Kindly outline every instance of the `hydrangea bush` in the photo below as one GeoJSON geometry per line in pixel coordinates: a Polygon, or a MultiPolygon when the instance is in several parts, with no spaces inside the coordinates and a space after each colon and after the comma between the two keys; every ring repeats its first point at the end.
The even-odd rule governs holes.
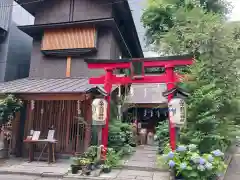
{"type": "Polygon", "coordinates": [[[214,180],[225,171],[226,167],[226,166],[223,159],[224,153],[223,153],[219,150],[212,151],[211,153],[201,154],[199,152],[196,145],[192,144],[191,144],[187,146],[183,145],[179,145],[176,150],[177,151],[171,151],[167,152],[163,155],[164,163],[168,165],[176,174],[177,178],[179,176],[185,180],[193,180],[191,179],[200,180],[214,180]]]}

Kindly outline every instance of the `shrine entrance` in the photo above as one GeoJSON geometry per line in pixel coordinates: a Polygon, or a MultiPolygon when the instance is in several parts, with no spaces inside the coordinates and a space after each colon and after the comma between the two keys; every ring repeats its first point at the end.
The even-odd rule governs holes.
{"type": "MultiPolygon", "coordinates": [[[[163,83],[166,85],[168,93],[167,96],[169,102],[173,97],[173,93],[171,92],[175,87],[176,83],[179,82],[182,76],[174,72],[174,68],[178,66],[185,66],[190,65],[194,62],[192,56],[171,56],[167,57],[150,58],[136,59],[125,59],[111,60],[103,59],[105,60],[95,59],[86,59],[85,61],[88,65],[89,69],[105,69],[105,75],[98,77],[93,77],[88,80],[90,84],[104,84],[104,89],[107,95],[106,99],[108,103],[107,112],[106,124],[102,131],[102,144],[107,148],[108,140],[108,126],[110,115],[110,96],[111,90],[113,85],[128,85],[135,84],[158,83],[163,83]],[[164,68],[164,73],[157,75],[145,75],[145,68],[149,67],[164,68]],[[116,71],[122,70],[124,69],[130,70],[130,75],[120,76],[112,73],[116,71]]],[[[175,125],[169,120],[170,145],[173,151],[175,150],[176,144],[176,140],[175,125]]],[[[162,95],[163,92],[159,92],[158,96],[162,95]]]]}

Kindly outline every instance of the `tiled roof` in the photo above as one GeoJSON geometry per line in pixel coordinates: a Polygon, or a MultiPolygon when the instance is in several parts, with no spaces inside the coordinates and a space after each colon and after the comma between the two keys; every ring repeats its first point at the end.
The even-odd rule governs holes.
{"type": "Polygon", "coordinates": [[[31,78],[26,78],[22,79],[0,83],[0,93],[71,93],[84,92],[92,88],[96,87],[96,85],[90,85],[88,82],[88,78],[65,78],[51,79],[31,78]]]}
{"type": "Polygon", "coordinates": [[[153,104],[167,103],[167,98],[166,98],[161,94],[167,90],[165,89],[167,89],[165,84],[157,84],[153,83],[155,84],[133,84],[131,85],[131,89],[129,95],[128,94],[126,103],[133,104],[153,104]]]}

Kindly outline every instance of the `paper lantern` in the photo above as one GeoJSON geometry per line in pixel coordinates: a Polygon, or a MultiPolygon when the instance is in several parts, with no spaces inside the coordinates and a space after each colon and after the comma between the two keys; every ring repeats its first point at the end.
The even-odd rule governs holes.
{"type": "Polygon", "coordinates": [[[169,112],[169,116],[172,123],[178,126],[180,126],[184,124],[186,120],[186,103],[183,99],[179,98],[173,98],[168,104],[169,112]]]}
{"type": "Polygon", "coordinates": [[[106,100],[104,99],[94,99],[92,103],[92,119],[93,125],[104,125],[106,124],[107,112],[107,104],[108,104],[106,100]]]}

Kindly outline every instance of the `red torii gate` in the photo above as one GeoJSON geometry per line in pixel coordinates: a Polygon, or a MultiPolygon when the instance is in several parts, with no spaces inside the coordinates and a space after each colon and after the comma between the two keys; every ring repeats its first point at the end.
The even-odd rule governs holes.
{"type": "MultiPolygon", "coordinates": [[[[104,69],[106,73],[105,75],[98,77],[93,77],[89,79],[89,84],[104,84],[104,88],[107,93],[106,99],[108,103],[107,112],[106,124],[102,131],[102,144],[107,148],[108,140],[108,128],[110,113],[110,95],[113,84],[121,85],[135,83],[166,83],[168,91],[174,88],[176,82],[178,82],[181,76],[174,72],[174,67],[178,66],[182,66],[191,65],[193,62],[193,57],[188,55],[184,56],[173,56],[152,58],[132,59],[120,59],[116,60],[98,59],[86,59],[85,61],[88,65],[88,69],[104,69]],[[138,62],[141,64],[143,74],[139,77],[127,76],[129,77],[118,77],[113,74],[113,70],[118,69],[133,69],[133,63],[138,62]],[[150,68],[153,67],[164,67],[166,72],[160,75],[148,76],[144,76],[144,68],[150,68]]],[[[173,123],[169,120],[170,130],[170,143],[172,150],[175,150],[176,144],[175,140],[176,138],[175,127],[173,123]]],[[[168,94],[168,102],[173,98],[173,94],[168,94]]]]}

